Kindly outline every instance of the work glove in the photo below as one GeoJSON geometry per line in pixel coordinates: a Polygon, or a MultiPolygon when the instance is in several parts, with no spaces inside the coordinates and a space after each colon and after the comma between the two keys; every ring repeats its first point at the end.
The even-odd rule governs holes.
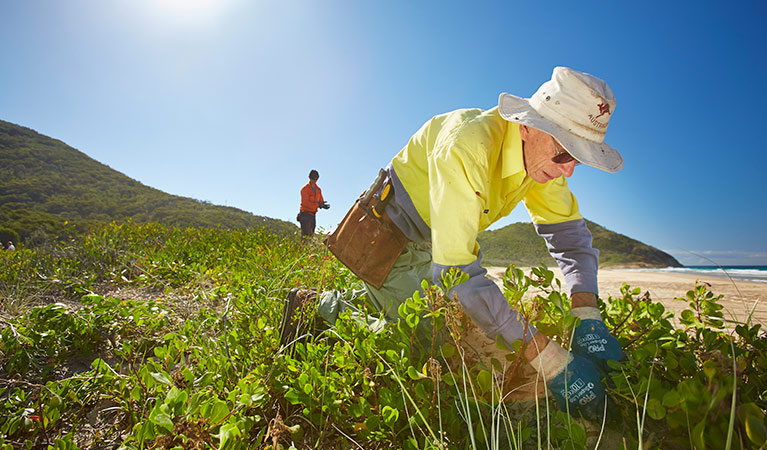
{"type": "Polygon", "coordinates": [[[607,327],[602,320],[598,307],[578,307],[572,309],[573,316],[580,318],[581,322],[574,332],[572,344],[572,349],[574,353],[585,357],[592,361],[595,365],[606,372],[610,369],[607,364],[608,360],[620,361],[624,359],[625,355],[618,340],[612,336],[607,327]]]}
{"type": "Polygon", "coordinates": [[[330,207],[330,205],[326,202],[322,201],[324,202],[319,202],[319,208],[324,209],[329,209],[330,207]]]}
{"type": "Polygon", "coordinates": [[[537,372],[543,377],[562,411],[566,411],[575,416],[579,414],[590,420],[599,420],[603,415],[606,401],[605,388],[600,378],[599,372],[592,362],[581,356],[569,352],[553,341],[548,344],[530,363],[537,372]]]}

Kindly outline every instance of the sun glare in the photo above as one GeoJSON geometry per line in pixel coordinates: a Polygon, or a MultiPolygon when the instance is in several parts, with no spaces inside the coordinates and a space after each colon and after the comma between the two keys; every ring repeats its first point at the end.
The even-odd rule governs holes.
{"type": "Polygon", "coordinates": [[[180,21],[193,22],[206,22],[214,20],[226,11],[232,4],[234,0],[154,0],[152,3],[160,14],[168,18],[180,21]]]}
{"type": "Polygon", "coordinates": [[[218,0],[158,0],[157,4],[161,6],[165,9],[171,11],[188,14],[202,14],[216,8],[221,2],[218,0]]]}

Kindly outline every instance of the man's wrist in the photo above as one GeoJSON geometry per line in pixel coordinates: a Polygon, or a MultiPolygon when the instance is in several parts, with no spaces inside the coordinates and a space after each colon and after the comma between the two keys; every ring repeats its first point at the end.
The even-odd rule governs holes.
{"type": "Polygon", "coordinates": [[[603,321],[600,311],[597,307],[584,306],[572,308],[571,313],[572,315],[581,319],[582,320],[596,320],[603,321]]]}
{"type": "Polygon", "coordinates": [[[583,307],[597,307],[597,298],[596,294],[589,292],[576,292],[571,295],[571,302],[572,308],[583,307]]]}
{"type": "Polygon", "coordinates": [[[560,374],[566,367],[569,362],[573,360],[573,355],[558,344],[558,343],[549,340],[548,345],[540,351],[539,355],[529,362],[534,370],[540,374],[545,379],[547,383],[560,374]]]}
{"type": "Polygon", "coordinates": [[[531,361],[539,355],[548,344],[549,340],[546,336],[539,332],[537,332],[527,344],[527,345],[523,352],[523,356],[528,362],[531,361]]]}

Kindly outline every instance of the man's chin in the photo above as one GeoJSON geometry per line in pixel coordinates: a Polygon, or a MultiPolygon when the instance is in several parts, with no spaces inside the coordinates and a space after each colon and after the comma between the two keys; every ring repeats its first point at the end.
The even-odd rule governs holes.
{"type": "Polygon", "coordinates": [[[539,184],[544,184],[548,182],[551,178],[543,174],[538,174],[535,176],[531,176],[532,179],[539,184]]]}

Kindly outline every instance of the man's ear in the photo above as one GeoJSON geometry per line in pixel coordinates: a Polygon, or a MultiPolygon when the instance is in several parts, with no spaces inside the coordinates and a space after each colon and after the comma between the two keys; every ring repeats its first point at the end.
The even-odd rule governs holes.
{"type": "Polygon", "coordinates": [[[525,125],[520,124],[519,127],[520,136],[523,141],[526,141],[528,138],[530,133],[529,128],[525,125]]]}

